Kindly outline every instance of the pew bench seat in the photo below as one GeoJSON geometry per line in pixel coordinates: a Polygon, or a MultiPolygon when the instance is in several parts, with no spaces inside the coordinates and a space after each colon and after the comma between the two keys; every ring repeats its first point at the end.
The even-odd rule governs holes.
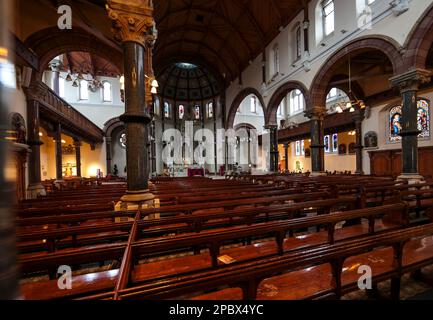
{"type": "MultiPolygon", "coordinates": [[[[173,257],[167,256],[164,260],[156,261],[153,258],[142,260],[147,262],[135,265],[132,274],[132,282],[136,283],[181,274],[194,272],[211,268],[211,258],[207,250],[196,255],[187,254],[186,256],[180,257],[173,255],[173,257]]],[[[250,245],[231,247],[223,247],[220,251],[220,256],[228,256],[238,262],[242,262],[279,254],[276,242],[272,239],[266,240],[266,239],[250,245]]],[[[284,251],[299,250],[318,245],[327,244],[328,236],[327,230],[305,234],[295,235],[295,237],[286,238],[283,243],[284,251]]],[[[350,238],[364,235],[368,233],[368,225],[364,223],[335,230],[335,240],[338,241],[350,238]]],[[[380,220],[376,220],[375,227],[376,232],[394,229],[400,226],[380,220]]],[[[225,265],[222,261],[217,261],[220,267],[225,265]]]]}
{"type": "Polygon", "coordinates": [[[21,285],[21,293],[24,300],[45,300],[66,299],[84,294],[96,293],[114,289],[118,278],[119,270],[117,269],[106,271],[74,276],[72,278],[72,290],[60,290],[58,287],[58,280],[51,280],[36,282],[29,282],[21,285]]]}
{"type": "MultiPolygon", "coordinates": [[[[324,264],[279,275],[263,280],[258,287],[257,296],[257,300],[289,300],[316,299],[332,296],[334,289],[332,281],[332,270],[330,264],[324,264]]],[[[359,267],[364,266],[368,266],[372,268],[373,283],[377,283],[390,278],[394,272],[393,259],[393,249],[390,247],[386,247],[348,258],[343,264],[341,282],[342,280],[342,293],[345,294],[358,290],[358,281],[362,273],[358,273],[359,267]]],[[[429,236],[423,238],[411,240],[404,246],[402,266],[406,269],[406,273],[412,267],[413,271],[418,270],[432,261],[433,257],[433,237],[429,236]]],[[[190,298],[192,300],[242,300],[243,297],[241,288],[229,288],[210,293],[206,293],[190,298]]]]}

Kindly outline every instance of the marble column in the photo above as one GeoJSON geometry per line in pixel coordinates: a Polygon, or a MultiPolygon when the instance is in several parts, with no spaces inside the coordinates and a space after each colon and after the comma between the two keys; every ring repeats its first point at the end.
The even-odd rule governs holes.
{"type": "Polygon", "coordinates": [[[356,153],[356,172],[354,172],[358,175],[362,175],[364,174],[363,167],[363,148],[362,139],[363,135],[362,128],[362,122],[364,119],[364,111],[359,109],[354,112],[353,119],[355,124],[356,138],[356,147],[355,145],[356,153]]]}
{"type": "Polygon", "coordinates": [[[326,108],[318,107],[314,107],[306,111],[306,116],[311,119],[310,124],[311,122],[311,150],[312,172],[311,176],[324,175],[325,173],[324,146],[324,124],[323,124],[326,113],[326,108]]]}
{"type": "Polygon", "coordinates": [[[127,191],[121,200],[124,204],[153,205],[154,196],[149,192],[148,185],[149,171],[148,148],[148,133],[151,117],[146,106],[146,94],[145,67],[146,48],[153,44],[155,37],[152,32],[154,24],[152,16],[154,8],[148,7],[152,2],[142,0],[129,4],[130,2],[118,0],[112,1],[108,0],[107,8],[110,19],[113,20],[113,28],[116,40],[122,42],[124,61],[125,83],[125,113],[119,118],[124,122],[127,139],[126,155],[127,159],[127,191]]]}
{"type": "Polygon", "coordinates": [[[82,145],[80,141],[78,140],[74,140],[75,153],[76,157],[76,173],[77,177],[81,177],[82,176],[81,169],[81,147],[82,145]]]}
{"type": "Polygon", "coordinates": [[[110,137],[105,137],[106,147],[106,156],[107,170],[107,174],[112,174],[112,169],[111,165],[112,157],[112,151],[111,142],[112,138],[110,137]]]}
{"type": "Polygon", "coordinates": [[[63,181],[62,164],[63,159],[62,154],[62,140],[61,136],[62,128],[60,123],[56,125],[55,140],[55,147],[56,167],[56,180],[58,181],[63,181]]]}
{"type": "Polygon", "coordinates": [[[288,162],[289,154],[288,152],[289,148],[289,143],[285,143],[284,145],[285,159],[285,169],[284,167],[286,174],[289,170],[288,162]]]}
{"type": "Polygon", "coordinates": [[[400,134],[402,137],[402,161],[403,167],[402,174],[399,179],[411,182],[417,182],[423,179],[423,177],[419,175],[418,166],[418,136],[420,132],[418,128],[417,119],[418,110],[417,109],[417,95],[420,85],[430,82],[431,74],[429,71],[420,69],[414,69],[404,74],[391,78],[390,81],[392,86],[399,88],[402,96],[402,129],[400,134]]]}

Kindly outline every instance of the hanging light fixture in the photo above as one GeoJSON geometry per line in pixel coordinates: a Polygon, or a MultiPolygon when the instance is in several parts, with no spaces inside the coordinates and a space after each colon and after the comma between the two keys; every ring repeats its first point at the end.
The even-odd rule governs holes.
{"type": "Polygon", "coordinates": [[[76,80],[75,80],[72,85],[74,87],[79,87],[78,81],[76,80]]]}
{"type": "Polygon", "coordinates": [[[72,82],[73,81],[72,77],[70,73],[68,73],[65,79],[67,82],[72,82]]]}
{"type": "Polygon", "coordinates": [[[159,86],[158,81],[155,79],[153,79],[151,83],[151,86],[155,88],[158,88],[159,86]]]}

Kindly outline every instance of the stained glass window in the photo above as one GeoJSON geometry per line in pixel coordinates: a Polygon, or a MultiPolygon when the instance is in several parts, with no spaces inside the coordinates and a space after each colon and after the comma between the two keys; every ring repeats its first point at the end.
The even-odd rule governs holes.
{"type": "Polygon", "coordinates": [[[196,120],[200,120],[200,106],[196,105],[195,108],[195,118],[196,120]]]}
{"type": "Polygon", "coordinates": [[[120,137],[119,142],[122,147],[122,148],[126,148],[127,144],[127,138],[125,133],[122,133],[120,137]]]}
{"type": "Polygon", "coordinates": [[[430,137],[430,122],[429,105],[428,101],[424,100],[419,100],[417,105],[418,109],[418,130],[421,131],[419,137],[424,138],[430,137]]]}
{"type": "Polygon", "coordinates": [[[207,108],[207,117],[209,118],[213,118],[213,103],[211,102],[209,102],[207,108]]]}
{"type": "MultiPolygon", "coordinates": [[[[389,115],[389,142],[393,143],[401,141],[401,137],[400,135],[402,128],[402,106],[395,106],[390,110],[389,115]]],[[[430,121],[429,102],[425,100],[421,99],[417,102],[418,114],[418,129],[421,133],[419,134],[419,138],[426,138],[430,137],[430,121]]]]}
{"type": "Polygon", "coordinates": [[[326,153],[330,153],[330,136],[328,135],[324,137],[324,148],[326,153]]]}
{"type": "Polygon", "coordinates": [[[170,118],[170,104],[168,102],[164,102],[164,114],[165,118],[170,118]]]}
{"type": "Polygon", "coordinates": [[[179,105],[179,119],[181,119],[181,121],[184,117],[185,113],[185,109],[183,105],[179,105]]]}
{"type": "Polygon", "coordinates": [[[333,134],[332,139],[332,148],[333,150],[331,151],[335,152],[338,152],[338,134],[333,134]]]}

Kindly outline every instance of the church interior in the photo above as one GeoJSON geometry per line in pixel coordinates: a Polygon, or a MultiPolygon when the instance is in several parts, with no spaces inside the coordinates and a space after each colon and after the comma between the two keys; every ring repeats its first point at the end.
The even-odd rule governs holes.
{"type": "Polygon", "coordinates": [[[427,0],[103,0],[0,0],[0,300],[261,300],[433,300],[433,135],[430,118],[433,111],[433,1],[427,0]]]}

